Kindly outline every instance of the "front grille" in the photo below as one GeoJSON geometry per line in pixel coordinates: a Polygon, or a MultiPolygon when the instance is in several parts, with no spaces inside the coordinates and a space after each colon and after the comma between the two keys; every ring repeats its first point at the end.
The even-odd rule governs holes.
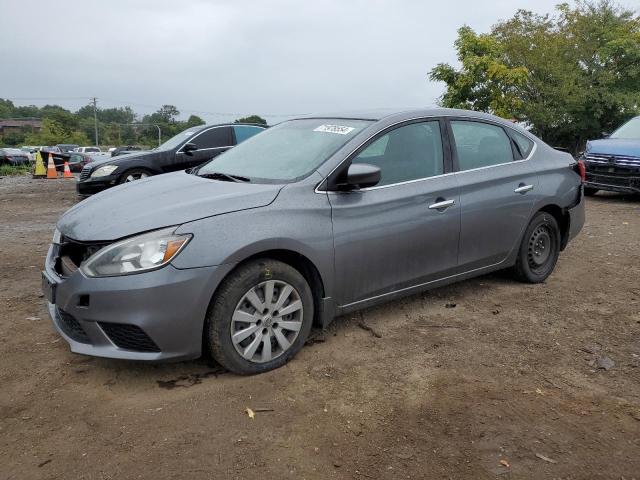
{"type": "Polygon", "coordinates": [[[592,163],[615,166],[630,167],[640,167],[640,157],[635,156],[621,155],[595,154],[590,153],[585,155],[585,160],[592,163]]]}
{"type": "Polygon", "coordinates": [[[79,179],[81,181],[83,181],[89,178],[91,171],[91,166],[89,165],[85,165],[87,166],[84,166],[80,174],[79,179]]]}
{"type": "Polygon", "coordinates": [[[119,324],[115,323],[99,322],[100,327],[115,345],[120,348],[127,350],[142,352],[160,352],[159,348],[147,334],[139,326],[128,324],[119,324]]]}
{"type": "Polygon", "coordinates": [[[77,320],[73,316],[58,308],[56,308],[56,315],[58,322],[57,322],[60,327],[67,336],[76,341],[82,343],[91,343],[85,331],[77,320]]]}

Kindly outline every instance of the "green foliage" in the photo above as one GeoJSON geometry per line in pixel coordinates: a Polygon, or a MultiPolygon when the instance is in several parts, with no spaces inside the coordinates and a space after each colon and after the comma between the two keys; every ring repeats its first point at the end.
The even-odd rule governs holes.
{"type": "Polygon", "coordinates": [[[62,123],[51,118],[43,118],[42,129],[38,132],[27,134],[25,138],[25,143],[32,145],[54,145],[60,143],[66,143],[82,145],[87,145],[91,142],[84,133],[77,130],[72,130],[70,126],[62,123]]]}
{"type": "Polygon", "coordinates": [[[258,115],[253,115],[249,116],[237,119],[236,119],[234,123],[250,123],[262,125],[267,125],[267,121],[263,118],[258,115]]]}
{"type": "Polygon", "coordinates": [[[458,70],[448,64],[439,64],[430,71],[430,79],[445,82],[447,89],[439,101],[443,106],[484,111],[528,123],[534,132],[552,145],[565,147],[575,152],[582,148],[587,139],[600,137],[603,131],[611,131],[625,120],[640,111],[640,18],[636,13],[619,7],[610,0],[601,0],[596,2],[578,1],[574,7],[564,4],[558,5],[555,15],[539,15],[519,9],[512,19],[497,23],[488,34],[477,34],[468,27],[461,27],[455,45],[461,66],[458,70]]]}
{"type": "MultiPolygon", "coordinates": [[[[98,108],[95,113],[98,122],[99,140],[102,145],[136,145],[148,147],[158,146],[158,131],[156,125],[161,129],[161,142],[166,140],[188,128],[202,125],[206,123],[201,117],[191,114],[186,121],[179,120],[180,113],[174,105],[163,105],[158,111],[144,116],[140,119],[130,107],[98,108]]],[[[94,105],[90,103],[80,108],[75,113],[56,105],[47,105],[41,108],[33,106],[17,107],[9,100],[0,99],[0,118],[34,117],[43,119],[43,131],[29,133],[27,128],[23,133],[5,137],[4,143],[8,145],[54,145],[58,143],[75,143],[83,145],[93,145],[95,141],[94,105]]],[[[238,119],[235,123],[242,122],[262,124],[266,125],[266,120],[256,114],[248,117],[238,119]]]]}
{"type": "Polygon", "coordinates": [[[196,115],[190,115],[186,123],[185,127],[188,128],[194,127],[196,126],[205,125],[206,122],[203,119],[196,115]]]}
{"type": "Polygon", "coordinates": [[[33,167],[26,165],[15,166],[5,164],[0,166],[0,176],[7,176],[22,175],[26,174],[31,173],[33,167]]]}
{"type": "Polygon", "coordinates": [[[0,137],[0,145],[9,146],[20,146],[25,144],[26,133],[22,131],[16,132],[5,133],[1,139],[0,137]]]}

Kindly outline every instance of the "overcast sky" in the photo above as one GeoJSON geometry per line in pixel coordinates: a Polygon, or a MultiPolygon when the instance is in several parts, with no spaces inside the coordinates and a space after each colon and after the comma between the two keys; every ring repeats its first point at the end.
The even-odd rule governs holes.
{"type": "Polygon", "coordinates": [[[480,33],[523,7],[540,13],[551,12],[558,0],[458,0],[444,1],[396,0],[184,0],[178,1],[148,0],[0,0],[0,63],[0,98],[12,98],[17,105],[56,103],[75,110],[95,95],[101,108],[129,105],[139,114],[157,110],[163,103],[176,105],[184,117],[194,112],[210,123],[234,119],[241,115],[256,113],[273,122],[283,119],[282,115],[383,107],[425,106],[434,105],[444,86],[427,81],[428,71],[439,62],[456,62],[454,43],[457,28],[466,23],[480,33]]]}

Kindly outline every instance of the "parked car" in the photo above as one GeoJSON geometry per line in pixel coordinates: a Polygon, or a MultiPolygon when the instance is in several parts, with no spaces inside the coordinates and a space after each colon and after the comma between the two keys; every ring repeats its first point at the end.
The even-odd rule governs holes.
{"type": "Polygon", "coordinates": [[[30,164],[30,159],[28,153],[16,148],[0,148],[0,165],[9,165],[13,166],[28,165],[30,164]]]}
{"type": "Polygon", "coordinates": [[[105,162],[89,164],[82,171],[77,186],[77,192],[81,195],[90,195],[119,184],[134,181],[154,175],[195,167],[207,161],[246,139],[264,130],[265,127],[248,124],[223,125],[201,126],[190,128],[176,135],[154,150],[145,152],[138,152],[113,158],[105,162]]]}
{"type": "Polygon", "coordinates": [[[511,123],[490,115],[460,110],[432,109],[379,114],[370,112],[284,121],[190,172],[177,172],[118,187],[74,206],[59,219],[43,272],[43,288],[54,325],[74,352],[106,357],[143,360],[185,359],[200,356],[202,346],[229,370],[243,374],[260,373],[283,365],[303,346],[313,323],[324,327],[337,315],[493,271],[510,268],[517,279],[531,283],[543,282],[553,271],[561,251],[581,229],[584,221],[583,182],[584,165],[511,123]]]}
{"type": "Polygon", "coordinates": [[[35,154],[36,150],[34,148],[26,146],[22,146],[21,148],[20,146],[20,150],[28,156],[30,162],[33,162],[35,159],[35,154]]]}
{"type": "Polygon", "coordinates": [[[79,145],[75,144],[57,144],[56,146],[60,151],[62,153],[67,153],[72,152],[77,148],[79,148],[79,145]]]}
{"type": "Polygon", "coordinates": [[[68,159],[70,170],[73,172],[81,172],[82,168],[86,165],[92,162],[96,161],[100,162],[105,160],[110,157],[105,153],[100,152],[96,153],[87,153],[73,152],[69,154],[69,161],[68,159]]]}
{"type": "Polygon", "coordinates": [[[112,157],[113,156],[117,156],[138,151],[142,151],[143,149],[141,147],[128,145],[129,146],[123,146],[117,147],[110,151],[112,157]]]}
{"type": "Polygon", "coordinates": [[[628,193],[640,193],[640,115],[628,121],[606,138],[588,141],[582,158],[586,166],[586,176],[585,193],[592,196],[600,190],[628,193]]]}
{"type": "Polygon", "coordinates": [[[93,146],[89,146],[87,147],[78,147],[73,150],[74,152],[83,153],[100,153],[101,149],[99,147],[93,146]]]}

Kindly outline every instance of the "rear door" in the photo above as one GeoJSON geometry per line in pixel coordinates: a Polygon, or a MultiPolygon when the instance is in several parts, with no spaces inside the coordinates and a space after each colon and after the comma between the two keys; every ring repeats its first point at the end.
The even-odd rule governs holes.
{"type": "Polygon", "coordinates": [[[382,132],[357,152],[351,162],[371,164],[380,167],[382,174],[381,182],[376,186],[348,192],[330,192],[334,237],[337,302],[342,306],[347,306],[446,276],[456,268],[460,221],[458,189],[454,175],[448,173],[450,166],[449,149],[440,136],[445,123],[436,119],[405,123],[382,132]]]}
{"type": "Polygon", "coordinates": [[[516,247],[531,215],[534,201],[532,193],[538,185],[538,179],[529,160],[520,158],[518,147],[511,139],[504,127],[494,123],[460,118],[448,121],[453,145],[455,167],[459,171],[456,175],[460,187],[461,219],[459,266],[460,271],[467,271],[499,263],[516,247]]]}
{"type": "Polygon", "coordinates": [[[197,150],[192,151],[188,154],[183,152],[183,147],[180,148],[176,154],[176,158],[180,166],[176,169],[184,169],[197,166],[215,157],[233,146],[233,140],[232,131],[230,126],[221,126],[219,127],[212,127],[199,133],[194,135],[189,139],[188,143],[193,143],[197,146],[197,150]]]}

